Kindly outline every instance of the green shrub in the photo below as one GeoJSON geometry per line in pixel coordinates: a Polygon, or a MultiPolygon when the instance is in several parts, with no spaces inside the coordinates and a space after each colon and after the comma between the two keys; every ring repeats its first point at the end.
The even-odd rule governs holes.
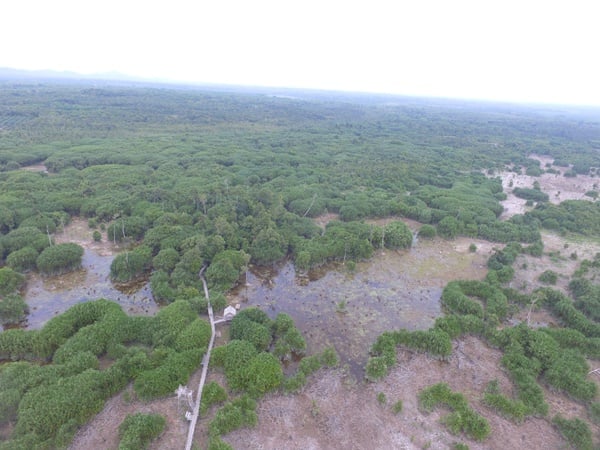
{"type": "Polygon", "coordinates": [[[272,340],[272,336],[269,327],[258,322],[253,321],[249,319],[244,315],[238,314],[232,319],[230,327],[230,335],[231,339],[244,340],[250,342],[259,350],[264,351],[268,349],[272,340]]]}
{"type": "Polygon", "coordinates": [[[401,221],[394,221],[387,224],[384,228],[384,243],[385,247],[391,249],[410,248],[412,244],[413,236],[411,231],[405,223],[401,221]]]}
{"type": "Polygon", "coordinates": [[[0,270],[0,295],[4,296],[15,292],[23,286],[25,282],[25,277],[21,274],[15,271],[9,267],[2,267],[0,270]]]}
{"type": "Polygon", "coordinates": [[[249,255],[242,251],[226,250],[215,255],[209,267],[206,272],[206,278],[210,288],[215,288],[220,291],[225,291],[231,288],[236,282],[249,262],[249,255]]]}
{"type": "Polygon", "coordinates": [[[297,372],[297,373],[289,377],[284,379],[283,383],[283,388],[285,392],[290,393],[295,393],[299,392],[302,387],[306,384],[307,378],[305,374],[301,372],[297,372]]]}
{"type": "Polygon", "coordinates": [[[46,234],[35,227],[28,226],[24,226],[13,230],[0,239],[7,255],[15,251],[28,246],[33,248],[37,251],[40,252],[51,245],[50,239],[46,234]]]}
{"type": "Polygon", "coordinates": [[[208,445],[207,450],[235,450],[230,445],[225,442],[218,436],[214,436],[209,438],[209,442],[208,445]]]}
{"type": "Polygon", "coordinates": [[[112,242],[120,242],[125,239],[139,240],[143,237],[148,225],[147,221],[143,217],[135,216],[118,219],[108,226],[106,231],[108,240],[112,242]]]}
{"type": "Polygon", "coordinates": [[[175,340],[174,347],[177,351],[182,351],[191,350],[197,348],[207,348],[211,337],[211,325],[205,320],[197,318],[179,333],[175,340]]]}
{"type": "Polygon", "coordinates": [[[117,255],[112,261],[110,269],[110,276],[112,280],[119,282],[128,282],[138,277],[148,270],[150,269],[152,261],[149,247],[144,246],[140,246],[132,251],[126,251],[117,255]]]}
{"type": "Polygon", "coordinates": [[[134,389],[139,398],[146,400],[165,396],[170,394],[175,391],[178,386],[186,384],[191,374],[200,364],[203,352],[198,350],[190,350],[180,353],[172,351],[158,367],[141,372],[134,382],[134,389]]]}
{"type": "Polygon", "coordinates": [[[419,404],[425,411],[429,412],[438,406],[445,406],[452,410],[450,414],[444,417],[442,421],[448,428],[451,433],[456,434],[463,432],[478,441],[484,440],[490,433],[489,423],[469,407],[467,402],[462,394],[452,392],[446,383],[439,383],[422,390],[418,395],[419,404]]]}
{"type": "Polygon", "coordinates": [[[333,347],[327,347],[322,351],[320,355],[318,355],[319,359],[321,365],[327,367],[336,367],[339,363],[339,357],[337,353],[333,347]]]}
{"type": "Polygon", "coordinates": [[[307,376],[317,371],[321,367],[321,363],[317,355],[311,355],[313,356],[304,357],[300,362],[297,370],[307,376]]]}
{"type": "Polygon", "coordinates": [[[442,293],[442,305],[446,308],[448,312],[455,313],[459,315],[471,314],[477,317],[483,318],[483,309],[481,305],[467,297],[463,292],[459,282],[454,281],[447,284],[442,293]]]}
{"type": "Polygon", "coordinates": [[[26,331],[22,329],[9,329],[0,333],[0,359],[3,359],[15,361],[23,359],[32,359],[39,356],[36,347],[36,342],[38,342],[37,331],[26,331]]]}
{"type": "Polygon", "coordinates": [[[588,414],[590,418],[594,424],[600,424],[600,402],[592,402],[589,406],[588,410],[588,414]]]}
{"type": "Polygon", "coordinates": [[[226,350],[223,365],[229,387],[234,390],[244,390],[247,386],[247,374],[246,367],[249,363],[258,353],[257,349],[248,341],[242,340],[232,340],[225,346],[226,350]]]}
{"type": "Polygon", "coordinates": [[[554,271],[550,270],[545,270],[538,278],[538,280],[542,283],[553,285],[555,285],[557,281],[558,277],[558,276],[554,271]]]}
{"type": "Polygon", "coordinates": [[[174,347],[179,336],[197,317],[196,313],[189,302],[185,300],[178,300],[159,310],[151,324],[150,332],[152,337],[152,342],[154,346],[163,346],[174,347]]]}
{"type": "Polygon", "coordinates": [[[256,407],[256,402],[247,396],[243,396],[225,405],[217,411],[214,418],[209,425],[209,434],[211,438],[225,434],[242,427],[251,427],[256,425],[258,419],[255,411],[256,407]]]}
{"type": "Polygon", "coordinates": [[[437,233],[435,227],[429,224],[423,224],[419,230],[418,235],[419,238],[427,239],[431,239],[435,237],[437,233]]]}
{"type": "Polygon", "coordinates": [[[547,202],[549,198],[548,194],[544,193],[537,189],[525,188],[521,188],[517,187],[513,189],[513,194],[518,197],[526,200],[530,200],[538,202],[547,202]]]}
{"type": "Polygon", "coordinates": [[[166,426],[166,421],[164,417],[159,414],[149,414],[138,413],[127,415],[119,427],[119,435],[120,439],[119,446],[119,450],[139,450],[144,449],[163,432],[166,426]]]}
{"type": "Polygon", "coordinates": [[[483,399],[483,403],[494,409],[503,416],[517,423],[522,423],[529,410],[521,400],[513,400],[499,393],[486,392],[483,399]]]}
{"type": "Polygon", "coordinates": [[[212,405],[224,402],[227,398],[227,394],[224,388],[220,386],[217,382],[211,381],[205,385],[203,390],[202,395],[200,410],[201,415],[204,416],[212,405]]]}
{"type": "Polygon", "coordinates": [[[62,378],[59,382],[46,385],[41,385],[26,392],[19,405],[18,419],[14,432],[15,437],[31,434],[37,435],[42,440],[54,438],[62,426],[72,420],[78,425],[83,424],[102,409],[105,401],[112,393],[105,388],[106,374],[90,369],[72,377],[62,378]]]}
{"type": "Polygon", "coordinates": [[[272,324],[272,330],[274,337],[278,338],[283,336],[289,330],[296,327],[293,320],[288,314],[283,313],[279,313],[276,317],[272,324]]]}
{"type": "Polygon", "coordinates": [[[39,255],[37,250],[31,247],[27,246],[13,252],[9,254],[6,260],[6,264],[11,268],[19,272],[26,272],[30,270],[34,270],[36,267],[36,262],[39,255]]]}
{"type": "Polygon", "coordinates": [[[103,299],[76,304],[70,308],[64,313],[49,320],[46,324],[35,337],[34,344],[34,350],[36,354],[43,358],[51,358],[58,347],[62,345],[65,341],[76,333],[79,329],[92,324],[111,312],[118,315],[124,315],[119,304],[103,299]]]}
{"type": "Polygon", "coordinates": [[[153,266],[156,270],[161,270],[167,273],[171,273],[179,261],[180,259],[180,255],[178,251],[173,248],[166,248],[161,250],[160,250],[158,254],[154,257],[152,262],[153,266]]]}
{"type": "MultiPolygon", "coordinates": [[[[231,322],[230,331],[231,339],[246,340],[250,342],[260,351],[266,351],[271,344],[272,338],[271,331],[275,325],[265,312],[257,308],[253,307],[244,309],[237,314],[231,322]]],[[[302,347],[303,337],[299,336],[300,342],[296,344],[302,347]]],[[[294,344],[293,339],[288,344],[294,344]]],[[[290,329],[296,330],[295,326],[290,329]]]]}
{"type": "Polygon", "coordinates": [[[581,401],[591,401],[596,395],[597,391],[597,387],[595,383],[586,379],[589,369],[588,365],[581,353],[570,349],[564,349],[554,359],[544,374],[544,378],[547,383],[555,388],[565,392],[574,398],[581,401]]]}
{"type": "Polygon", "coordinates": [[[81,265],[82,258],[84,251],[82,247],[77,244],[71,243],[64,243],[51,246],[44,249],[37,258],[36,263],[38,270],[42,273],[48,275],[54,275],[78,269],[81,265]]]}
{"type": "Polygon", "coordinates": [[[10,421],[14,421],[16,419],[16,415],[18,408],[19,403],[21,399],[21,394],[18,389],[14,388],[5,388],[0,391],[0,424],[4,424],[10,421]]]}
{"type": "Polygon", "coordinates": [[[220,367],[224,367],[224,363],[227,352],[227,344],[222,346],[214,347],[211,352],[210,363],[211,366],[220,367]]]}
{"type": "Polygon", "coordinates": [[[259,397],[270,391],[278,388],[283,381],[283,372],[279,360],[270,353],[262,352],[252,358],[244,369],[245,384],[244,389],[254,397],[259,397]]]}
{"type": "Polygon", "coordinates": [[[374,382],[379,380],[387,374],[389,369],[387,365],[384,357],[380,356],[373,356],[368,359],[367,364],[365,370],[365,376],[367,380],[374,382]]]}
{"type": "Polygon", "coordinates": [[[15,294],[11,294],[0,299],[0,324],[5,325],[19,323],[26,315],[30,311],[26,303],[20,295],[15,294]]]}
{"type": "Polygon", "coordinates": [[[558,415],[553,418],[552,422],[556,426],[563,436],[572,447],[582,450],[593,450],[593,445],[592,434],[587,424],[578,418],[570,419],[565,419],[558,415]]]}

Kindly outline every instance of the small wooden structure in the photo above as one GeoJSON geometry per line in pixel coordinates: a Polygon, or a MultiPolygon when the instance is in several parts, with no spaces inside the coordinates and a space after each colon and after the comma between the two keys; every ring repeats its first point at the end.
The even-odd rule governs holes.
{"type": "Polygon", "coordinates": [[[233,319],[235,316],[237,312],[235,308],[234,307],[230,305],[231,306],[227,306],[224,310],[223,318],[225,321],[229,321],[233,319]]]}

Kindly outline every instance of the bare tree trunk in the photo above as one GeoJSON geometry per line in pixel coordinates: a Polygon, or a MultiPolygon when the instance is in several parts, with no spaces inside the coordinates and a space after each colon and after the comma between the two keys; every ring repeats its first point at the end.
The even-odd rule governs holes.
{"type": "Polygon", "coordinates": [[[315,201],[317,197],[317,196],[316,192],[313,196],[312,200],[308,208],[303,215],[303,217],[307,217],[305,216],[307,215],[314,204],[315,201]]]}
{"type": "Polygon", "coordinates": [[[48,226],[46,226],[47,234],[49,242],[50,247],[52,244],[51,234],[50,234],[48,226]]]}

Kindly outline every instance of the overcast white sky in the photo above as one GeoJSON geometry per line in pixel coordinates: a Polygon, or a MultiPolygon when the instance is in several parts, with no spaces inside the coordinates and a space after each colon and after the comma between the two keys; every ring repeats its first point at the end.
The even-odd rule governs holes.
{"type": "Polygon", "coordinates": [[[3,2],[0,14],[0,67],[65,70],[86,73],[120,72],[129,75],[182,81],[270,86],[299,87],[512,101],[600,105],[600,24],[600,4],[594,0],[539,1],[535,0],[388,0],[343,1],[329,0],[272,1],[268,0],[144,0],[15,0],[3,2]]]}

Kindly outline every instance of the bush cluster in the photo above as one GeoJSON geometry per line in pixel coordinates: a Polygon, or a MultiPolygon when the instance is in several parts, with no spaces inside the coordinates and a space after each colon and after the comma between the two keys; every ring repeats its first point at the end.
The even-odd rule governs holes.
{"type": "Polygon", "coordinates": [[[166,426],[166,421],[164,417],[158,414],[149,414],[138,413],[127,415],[119,427],[119,435],[120,439],[119,446],[119,450],[138,450],[147,448],[148,444],[158,437],[164,430],[166,426]]]}
{"type": "Polygon", "coordinates": [[[439,406],[443,406],[448,408],[453,411],[442,419],[442,420],[452,434],[457,434],[464,432],[472,438],[479,441],[483,440],[490,434],[490,426],[486,419],[479,415],[469,407],[465,398],[462,394],[453,392],[446,383],[438,383],[422,390],[418,395],[420,407],[428,412],[439,406]]]}
{"type": "MultiPolygon", "coordinates": [[[[17,423],[9,443],[17,448],[66,447],[77,428],[102,409],[105,401],[132,381],[138,397],[145,399],[172,394],[179,384],[185,384],[193,370],[198,367],[207,342],[206,324],[200,324],[188,301],[178,301],[164,308],[154,317],[128,317],[118,304],[105,300],[97,300],[75,305],[64,313],[53,318],[39,331],[11,330],[0,333],[0,358],[16,361],[4,364],[0,372],[0,384],[3,388],[0,394],[0,423],[11,421],[17,423]],[[112,364],[107,369],[99,370],[99,357],[112,358],[112,364]]],[[[145,431],[137,431],[136,435],[141,439],[146,436],[145,431]]]]}

